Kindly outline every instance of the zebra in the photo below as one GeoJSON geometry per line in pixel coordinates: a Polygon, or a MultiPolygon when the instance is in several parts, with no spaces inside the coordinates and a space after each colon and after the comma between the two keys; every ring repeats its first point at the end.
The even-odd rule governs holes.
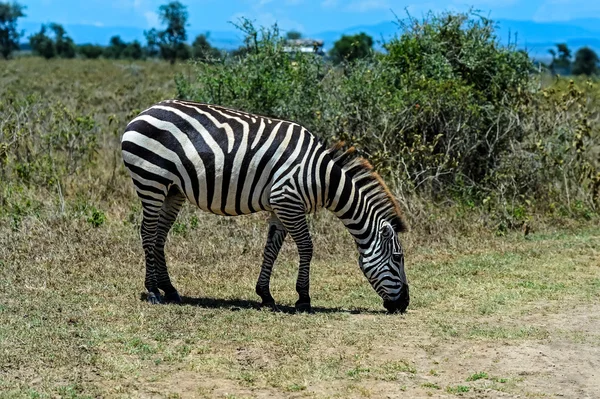
{"type": "Polygon", "coordinates": [[[165,100],[143,111],[128,124],[121,141],[122,157],[142,204],[141,236],[146,268],[145,285],[150,303],[181,302],[179,294],[171,282],[165,259],[164,247],[167,235],[186,199],[205,212],[227,216],[243,215],[263,211],[270,212],[268,234],[255,291],[262,300],[261,306],[278,310],[270,289],[270,279],[276,259],[288,232],[296,244],[300,259],[296,285],[298,296],[295,309],[300,312],[310,312],[309,275],[313,246],[305,216],[325,207],[341,220],[355,240],[359,255],[359,266],[389,312],[405,312],[409,302],[409,288],[404,268],[404,253],[397,233],[408,231],[408,227],[396,200],[367,160],[357,156],[354,146],[344,151],[340,142],[329,149],[314,135],[301,125],[290,121],[248,113],[222,106],[179,100],[165,100]]]}

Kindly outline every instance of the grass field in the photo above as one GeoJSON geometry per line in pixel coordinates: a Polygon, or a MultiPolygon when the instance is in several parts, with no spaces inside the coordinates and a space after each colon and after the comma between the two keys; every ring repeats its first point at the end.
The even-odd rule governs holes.
{"type": "MultiPolygon", "coordinates": [[[[151,62],[134,64],[100,61],[45,61],[33,59],[9,62],[0,80],[0,95],[37,96],[41,105],[53,106],[60,101],[68,111],[93,117],[100,144],[96,160],[73,175],[65,175],[60,186],[3,182],[0,221],[0,398],[170,397],[175,398],[268,398],[525,397],[595,397],[600,388],[600,230],[595,222],[555,225],[533,220],[531,234],[513,231],[501,236],[475,222],[486,215],[455,208],[431,215],[424,206],[411,204],[411,232],[401,237],[406,251],[407,276],[411,284],[411,304],[405,315],[387,315],[378,297],[359,270],[353,241],[342,225],[325,211],[310,218],[315,245],[311,285],[315,315],[292,314],[298,258],[294,245],[287,241],[274,270],[272,290],[284,313],[258,310],[254,289],[267,231],[267,214],[229,219],[205,214],[186,206],[170,235],[166,251],[174,283],[184,297],[183,305],[147,305],[143,293],[143,254],[139,237],[140,207],[118,157],[118,137],[130,114],[174,93],[173,73],[187,68],[151,62]]],[[[15,119],[37,113],[39,108],[25,108],[15,119]]]]}
{"type": "Polygon", "coordinates": [[[316,253],[312,276],[314,316],[288,313],[295,300],[294,286],[297,256],[293,245],[287,242],[274,274],[274,295],[288,312],[276,313],[255,309],[258,301],[253,292],[265,230],[265,218],[260,216],[229,219],[188,212],[183,221],[198,220],[197,227],[171,236],[167,249],[173,277],[184,298],[184,305],[151,306],[143,300],[143,259],[136,229],[116,219],[97,229],[83,221],[61,220],[45,223],[27,222],[18,234],[1,231],[0,353],[0,387],[3,397],[262,397],[453,397],[496,397],[502,394],[538,397],[593,397],[600,387],[595,375],[600,364],[600,229],[539,235],[526,239],[516,234],[501,239],[468,237],[419,247],[406,235],[408,275],[412,285],[412,303],[404,316],[384,314],[380,301],[357,268],[352,240],[340,224],[328,235],[329,218],[323,213],[315,221],[316,253]]]}

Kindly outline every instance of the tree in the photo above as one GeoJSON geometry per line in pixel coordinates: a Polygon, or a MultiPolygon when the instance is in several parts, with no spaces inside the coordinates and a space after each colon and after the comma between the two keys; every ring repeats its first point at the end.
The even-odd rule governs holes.
{"type": "Polygon", "coordinates": [[[23,12],[25,7],[15,2],[11,3],[5,2],[7,3],[2,2],[0,5],[0,52],[6,60],[11,55],[13,51],[19,49],[19,40],[24,33],[17,31],[17,19],[26,15],[23,12]]]}
{"type": "Polygon", "coordinates": [[[302,34],[300,32],[291,30],[293,31],[287,31],[286,38],[288,40],[297,40],[302,38],[302,34]]]}
{"type": "Polygon", "coordinates": [[[159,55],[160,51],[158,32],[156,28],[152,28],[152,29],[148,31],[144,31],[144,35],[145,35],[147,43],[146,48],[146,54],[150,57],[155,57],[159,55]]]}
{"type": "Polygon", "coordinates": [[[552,61],[550,65],[550,69],[554,72],[558,69],[567,73],[570,71],[572,54],[566,43],[560,43],[556,45],[557,49],[556,51],[552,49],[548,51],[552,56],[552,61]]]}
{"type": "Polygon", "coordinates": [[[333,62],[337,64],[344,61],[351,62],[361,58],[366,58],[372,54],[373,39],[368,35],[361,32],[360,34],[349,36],[343,35],[341,39],[334,43],[334,47],[329,51],[333,62]]]}
{"type": "Polygon", "coordinates": [[[135,40],[134,41],[128,44],[121,54],[123,59],[124,58],[136,60],[142,59],[144,55],[142,47],[139,41],[135,40]]]}
{"type": "Polygon", "coordinates": [[[54,32],[54,43],[56,50],[56,55],[63,58],[74,58],[76,54],[76,47],[72,38],[66,35],[66,32],[62,25],[55,23],[50,23],[49,28],[54,32]]]}
{"type": "Polygon", "coordinates": [[[56,50],[54,41],[46,34],[47,29],[46,25],[42,25],[40,31],[29,38],[30,45],[33,53],[41,56],[47,59],[52,58],[56,56],[56,50]]]}
{"type": "Polygon", "coordinates": [[[192,45],[192,56],[197,59],[203,62],[210,62],[220,58],[221,54],[219,50],[211,46],[208,40],[209,33],[205,34],[201,34],[196,37],[192,45]]]}
{"type": "Polygon", "coordinates": [[[167,4],[159,7],[159,17],[162,24],[167,26],[165,30],[159,31],[154,28],[145,33],[148,44],[150,50],[158,48],[162,57],[173,64],[178,59],[182,59],[189,58],[190,51],[185,42],[187,38],[186,28],[188,16],[187,9],[183,4],[178,1],[172,1],[167,4]]]}
{"type": "Polygon", "coordinates": [[[77,50],[79,54],[88,59],[96,59],[100,57],[104,53],[104,49],[103,47],[99,45],[89,44],[85,44],[78,46],[77,50]]]}
{"type": "Polygon", "coordinates": [[[123,53],[127,47],[127,44],[120,38],[121,37],[117,35],[110,38],[109,45],[105,48],[104,55],[105,57],[111,59],[118,59],[122,57],[123,53]]]}
{"type": "Polygon", "coordinates": [[[583,47],[577,51],[573,65],[572,73],[575,75],[586,75],[590,76],[596,74],[599,68],[598,64],[600,60],[597,54],[591,49],[587,47],[583,47]]]}
{"type": "Polygon", "coordinates": [[[67,35],[65,30],[60,24],[52,23],[47,26],[43,24],[39,33],[30,36],[30,45],[34,53],[48,59],[58,56],[64,58],[74,58],[76,54],[76,47],[73,40],[67,35]],[[48,28],[53,34],[53,38],[46,34],[48,28]]]}

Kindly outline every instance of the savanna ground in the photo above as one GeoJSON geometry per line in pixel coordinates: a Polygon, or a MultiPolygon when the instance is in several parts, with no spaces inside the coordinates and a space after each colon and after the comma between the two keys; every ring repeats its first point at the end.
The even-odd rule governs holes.
{"type": "MultiPolygon", "coordinates": [[[[19,127],[25,134],[44,122],[59,130],[70,125],[43,115],[45,105],[67,109],[75,122],[99,137],[93,163],[55,180],[18,185],[2,180],[2,214],[0,220],[0,387],[1,397],[166,397],[211,398],[294,397],[299,398],[474,397],[596,397],[600,391],[600,235],[597,221],[550,223],[533,219],[529,235],[514,230],[503,235],[482,227],[485,213],[453,206],[432,214],[425,205],[411,206],[412,232],[402,236],[411,288],[411,304],[406,315],[388,315],[357,266],[357,256],[350,234],[325,211],[310,218],[316,248],[310,280],[315,315],[292,314],[297,256],[293,243],[286,242],[275,268],[271,288],[284,313],[258,310],[254,288],[266,235],[267,214],[223,219],[185,207],[167,242],[167,258],[174,281],[184,299],[183,305],[150,306],[143,299],[143,256],[139,236],[140,209],[119,157],[117,141],[127,120],[150,103],[174,96],[173,67],[164,64],[97,61],[50,61],[26,59],[2,63],[1,91],[7,106],[28,96],[36,96],[0,123],[4,129],[19,127]]],[[[175,66],[176,70],[186,72],[186,66],[175,66]]]]}

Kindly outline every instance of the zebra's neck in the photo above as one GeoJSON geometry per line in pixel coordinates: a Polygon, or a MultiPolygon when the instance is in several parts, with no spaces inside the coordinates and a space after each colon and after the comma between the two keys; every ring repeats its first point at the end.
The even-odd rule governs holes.
{"type": "Polygon", "coordinates": [[[353,173],[345,168],[333,163],[328,184],[328,199],[326,207],[336,215],[343,223],[354,238],[358,246],[359,251],[367,250],[377,231],[383,221],[388,221],[393,224],[398,212],[395,204],[391,198],[389,193],[378,176],[370,173],[353,173]]]}

